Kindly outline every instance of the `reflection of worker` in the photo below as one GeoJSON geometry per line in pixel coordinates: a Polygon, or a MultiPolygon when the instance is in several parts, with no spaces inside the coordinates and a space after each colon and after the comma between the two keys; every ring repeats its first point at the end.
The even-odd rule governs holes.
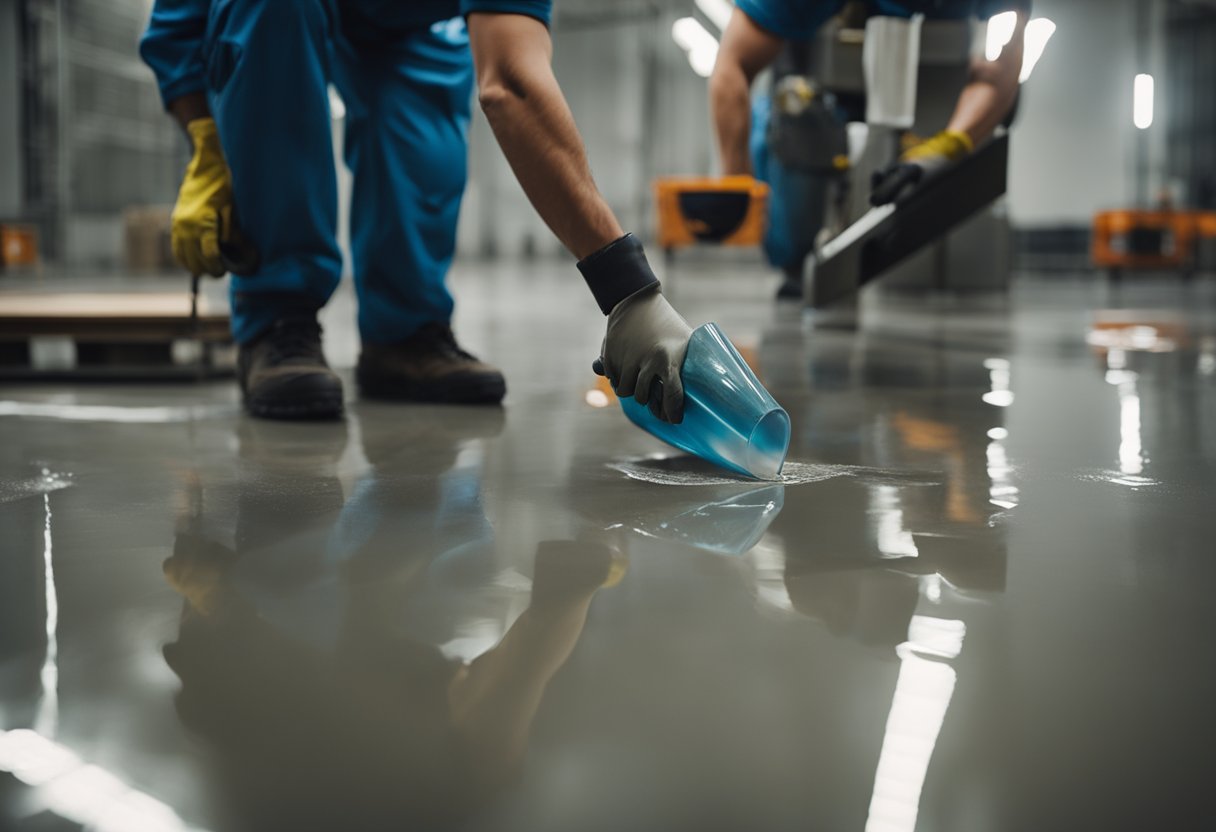
{"type": "Polygon", "coordinates": [[[337,286],[342,262],[336,241],[337,191],[332,159],[328,83],[334,83],[346,104],[345,158],[354,175],[351,237],[363,348],[356,377],[365,396],[449,402],[499,402],[506,391],[502,374],[459,348],[449,326],[453,304],[444,282],[454,251],[458,209],[466,178],[469,105],[476,73],[482,108],[520,183],[542,217],[573,254],[609,324],[603,347],[603,368],[620,394],[645,402],[661,395],[661,416],[681,420],[683,396],[678,372],[691,330],[662,296],[638,240],[624,233],[592,180],[580,138],[550,66],[549,0],[445,0],[392,4],[374,0],[156,0],[140,52],[156,73],[166,107],[188,132],[195,149],[175,206],[172,233],[175,258],[193,273],[219,275],[254,248],[259,260],[232,280],[233,331],[240,348],[239,374],[247,406],[254,415],[282,418],[338,415],[342,406],[342,385],[323,360],[316,314],[337,286]]]}
{"type": "Polygon", "coordinates": [[[373,466],[344,507],[336,473],[344,437],[285,455],[301,439],[254,426],[241,436],[241,456],[251,475],[239,479],[234,546],[225,546],[214,539],[228,512],[205,517],[200,482],[188,492],[164,575],[184,601],[178,638],[164,648],[166,661],[182,682],[175,702],[183,722],[205,740],[229,814],[224,829],[443,828],[474,809],[517,774],[548,684],[570,655],[580,636],[594,595],[623,578],[625,559],[603,542],[546,541],[536,548],[528,606],[516,618],[516,587],[504,588],[492,568],[492,539],[477,495],[475,472],[455,463],[461,430],[444,424],[427,437],[425,456],[450,471],[417,483],[379,474],[386,446],[364,447],[373,466]],[[283,495],[315,495],[306,512],[283,515],[300,501],[283,495]]]}
{"type": "MultiPolygon", "coordinates": [[[[608,547],[563,541],[542,543],[537,551],[532,601],[498,643],[467,663],[445,657],[436,647],[386,630],[382,625],[400,598],[374,599],[379,606],[372,612],[352,610],[330,647],[322,647],[282,628],[236,591],[228,574],[237,556],[215,544],[179,536],[174,555],[165,564],[166,577],[185,600],[179,636],[163,653],[183,684],[176,703],[183,722],[210,742],[219,780],[229,800],[233,829],[281,828],[288,819],[298,828],[374,828],[408,827],[419,822],[441,823],[472,809],[516,775],[547,685],[575,648],[596,590],[620,572],[608,547]]],[[[376,586],[368,582],[354,598],[375,594],[376,586]]]]}
{"type": "MultiPolygon", "coordinates": [[[[1030,0],[871,0],[868,4],[874,14],[907,17],[920,12],[931,18],[989,17],[1000,11],[1016,11],[1018,15],[1012,38],[996,61],[975,60],[969,81],[960,95],[956,109],[944,131],[906,151],[898,161],[877,176],[871,200],[876,204],[892,202],[929,173],[967,155],[976,145],[988,139],[1015,104],[1024,48],[1024,34],[1030,0]]],[[[739,0],[725,32],[710,84],[711,102],[723,168],[726,175],[752,174],[748,151],[750,86],[756,75],[773,61],[786,39],[804,40],[846,5],[846,0],[739,0]]]]}

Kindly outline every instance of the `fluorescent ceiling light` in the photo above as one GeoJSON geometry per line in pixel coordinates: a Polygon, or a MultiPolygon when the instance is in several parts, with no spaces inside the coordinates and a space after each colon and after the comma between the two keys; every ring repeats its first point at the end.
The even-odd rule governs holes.
{"type": "MultiPolygon", "coordinates": [[[[1057,28],[1052,20],[1045,18],[1035,18],[1026,24],[1024,55],[1019,81],[1023,83],[1028,80],[1043,54],[1047,44],[1057,28]]],[[[995,61],[1000,57],[1006,45],[1012,40],[1016,28],[1017,12],[1004,12],[989,18],[986,37],[985,56],[988,61],[995,61]]]]}
{"type": "Polygon", "coordinates": [[[999,58],[1004,48],[1011,40],[1016,26],[1017,12],[1008,11],[995,15],[989,19],[987,28],[985,56],[988,61],[994,61],[999,58]]]}
{"type": "Polygon", "coordinates": [[[1153,124],[1154,118],[1155,85],[1153,76],[1148,74],[1138,74],[1134,82],[1133,121],[1136,127],[1140,129],[1148,129],[1153,124]]]}
{"type": "Polygon", "coordinates": [[[697,7],[720,31],[724,31],[731,16],[733,4],[728,0],[695,0],[697,7]]]}
{"type": "Polygon", "coordinates": [[[691,17],[676,19],[672,26],[672,38],[687,54],[690,65],[695,72],[702,77],[709,77],[712,72],[718,50],[718,41],[699,21],[691,17]]]}
{"type": "Polygon", "coordinates": [[[1025,83],[1030,77],[1043,54],[1047,45],[1057,28],[1054,22],[1046,18],[1037,18],[1030,21],[1027,25],[1025,35],[1025,47],[1023,63],[1020,78],[1020,83],[1025,83]]]}

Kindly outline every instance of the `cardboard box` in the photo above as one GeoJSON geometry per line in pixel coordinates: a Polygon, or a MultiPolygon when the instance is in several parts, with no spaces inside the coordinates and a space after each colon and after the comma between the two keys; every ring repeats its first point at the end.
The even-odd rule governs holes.
{"type": "Polygon", "coordinates": [[[179,271],[171,251],[171,218],[172,206],[166,205],[130,206],[124,212],[124,247],[126,268],[132,272],[154,272],[179,271]]]}
{"type": "Polygon", "coordinates": [[[24,268],[36,268],[39,262],[37,228],[31,225],[3,224],[0,228],[0,267],[6,270],[24,268]]]}

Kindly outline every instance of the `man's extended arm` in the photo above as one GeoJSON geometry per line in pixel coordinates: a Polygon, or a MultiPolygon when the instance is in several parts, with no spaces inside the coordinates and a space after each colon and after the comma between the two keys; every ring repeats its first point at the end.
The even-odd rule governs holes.
{"type": "Polygon", "coordinates": [[[752,167],[748,149],[750,125],[750,87],[756,76],[775,59],[782,45],[782,39],[758,26],[741,9],[735,8],[726,29],[709,84],[712,114],[717,138],[723,175],[751,175],[752,167]]]}
{"type": "Polygon", "coordinates": [[[875,175],[871,195],[871,204],[882,205],[897,201],[917,187],[922,180],[970,154],[976,146],[990,138],[997,127],[1006,119],[1016,102],[1024,54],[1025,30],[1029,15],[1024,11],[1018,11],[1012,38],[995,61],[978,59],[973,62],[969,80],[960,95],[954,112],[945,130],[908,150],[895,162],[875,175]]]}
{"type": "Polygon", "coordinates": [[[1019,11],[1012,38],[995,61],[977,59],[973,62],[969,81],[961,93],[947,130],[967,134],[974,146],[987,140],[1007,116],[1013,107],[1018,94],[1020,76],[1023,64],[1025,43],[1025,31],[1029,16],[1019,11]]]}
{"type": "Polygon", "coordinates": [[[680,372],[692,329],[665,300],[639,243],[632,235],[626,235],[596,187],[575,122],[551,69],[552,44],[548,30],[541,21],[523,14],[472,12],[467,18],[482,108],[507,159],[533,206],[567,249],[580,259],[579,267],[609,323],[596,370],[608,376],[619,396],[634,397],[660,418],[676,423],[682,421],[684,397],[680,372]]]}
{"type": "Polygon", "coordinates": [[[523,15],[475,13],[468,16],[468,26],[476,66],[480,104],[507,159],[531,203],[567,249],[581,259],[623,235],[621,227],[595,185],[573,117],[551,69],[552,45],[548,29],[540,21],[523,15]]]}

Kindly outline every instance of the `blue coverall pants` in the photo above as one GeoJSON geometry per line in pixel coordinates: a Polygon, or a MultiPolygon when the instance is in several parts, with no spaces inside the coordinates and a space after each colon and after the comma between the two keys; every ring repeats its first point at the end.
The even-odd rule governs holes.
{"type": "Polygon", "coordinates": [[[767,133],[771,112],[771,99],[763,95],[753,101],[749,146],[756,178],[768,184],[770,189],[768,226],[762,243],[769,264],[786,272],[801,275],[803,264],[814,249],[815,240],[824,223],[827,182],[822,176],[788,169],[769,151],[767,133]]]}
{"type": "Polygon", "coordinates": [[[359,328],[365,344],[399,342],[427,322],[449,322],[454,304],[444,282],[454,253],[458,211],[467,176],[467,137],[474,80],[467,33],[460,18],[421,29],[352,25],[330,0],[215,0],[208,20],[206,41],[207,95],[232,175],[236,214],[241,228],[257,247],[262,261],[255,274],[232,278],[232,327],[237,342],[247,342],[287,312],[321,308],[340,282],[342,261],[336,238],[338,202],[327,85],[334,83],[347,107],[344,156],[354,179],[350,221],[359,328]]]}

